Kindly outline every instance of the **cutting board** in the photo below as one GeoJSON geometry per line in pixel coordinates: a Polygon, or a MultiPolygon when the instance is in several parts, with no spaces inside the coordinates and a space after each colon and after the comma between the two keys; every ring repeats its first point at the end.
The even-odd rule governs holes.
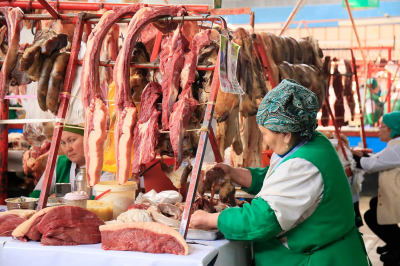
{"type": "MultiPolygon", "coordinates": [[[[211,241],[216,240],[223,237],[223,235],[218,229],[208,230],[192,229],[188,229],[188,231],[186,239],[191,240],[202,240],[211,241]]],[[[173,228],[177,231],[179,231],[179,228],[173,228]]]]}

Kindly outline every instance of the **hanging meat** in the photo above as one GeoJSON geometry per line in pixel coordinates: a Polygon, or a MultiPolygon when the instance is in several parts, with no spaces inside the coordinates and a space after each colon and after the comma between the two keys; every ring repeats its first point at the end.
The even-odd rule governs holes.
{"type": "MultiPolygon", "coordinates": [[[[125,7],[110,11],[104,13],[100,21],[92,31],[88,38],[87,45],[87,49],[83,59],[81,82],[82,94],[82,102],[86,112],[85,121],[85,129],[84,147],[86,162],[88,185],[93,186],[99,182],[103,164],[104,145],[107,135],[106,129],[107,125],[107,107],[103,100],[108,96],[99,94],[102,90],[100,88],[100,78],[99,65],[101,49],[102,44],[109,31],[118,20],[126,15],[133,14],[141,8],[141,4],[133,4],[125,7]]],[[[130,125],[130,132],[133,132],[134,120],[133,115],[136,115],[136,110],[127,110],[126,113],[131,114],[130,120],[126,123],[130,125]]],[[[114,130],[118,130],[116,126],[114,130]]],[[[117,151],[116,156],[118,160],[117,151]]]]}
{"type": "Polygon", "coordinates": [[[242,28],[238,28],[233,34],[233,39],[231,40],[241,46],[238,65],[239,81],[240,85],[245,93],[246,94],[240,96],[239,112],[245,117],[254,115],[258,112],[258,107],[267,92],[267,89],[261,64],[257,56],[254,55],[254,50],[250,34],[242,28]]]}
{"type": "Polygon", "coordinates": [[[40,75],[42,64],[46,56],[50,56],[54,51],[58,51],[63,48],[67,46],[68,42],[68,36],[65,34],[56,32],[55,30],[49,28],[38,32],[35,38],[33,43],[25,50],[23,55],[20,61],[20,70],[26,72],[30,76],[33,81],[38,81],[40,75]]]}
{"type": "MultiPolygon", "coordinates": [[[[24,71],[20,71],[20,61],[22,57],[23,56],[19,53],[24,53],[25,49],[30,45],[26,43],[24,44],[19,45],[18,53],[17,62],[14,68],[11,73],[11,81],[10,86],[17,86],[30,84],[32,81],[28,74],[27,75],[24,71]]],[[[0,35],[1,33],[1,28],[0,30],[0,35]]],[[[0,42],[1,44],[1,39],[0,42]]]]}
{"type": "Polygon", "coordinates": [[[344,110],[343,89],[342,78],[341,74],[338,69],[338,62],[334,57],[333,62],[337,62],[334,67],[334,69],[332,81],[332,85],[335,93],[336,99],[335,104],[334,102],[335,117],[336,123],[339,128],[343,126],[344,122],[344,114],[345,110],[344,110]]]}
{"type": "MultiPolygon", "coordinates": [[[[116,160],[119,161],[120,155],[128,153],[124,150],[130,148],[119,144],[121,139],[130,140],[133,136],[134,121],[133,120],[133,114],[136,114],[136,108],[135,108],[131,97],[130,82],[129,72],[130,73],[131,55],[135,46],[136,41],[139,36],[141,29],[154,20],[164,16],[176,16],[184,13],[182,6],[169,6],[155,7],[151,8],[144,5],[133,17],[128,27],[126,37],[115,64],[114,69],[114,80],[116,88],[115,100],[114,102],[116,109],[115,139],[116,155],[116,160]],[[122,125],[126,125],[129,129],[124,132],[122,130],[122,125]]],[[[149,157],[140,159],[137,166],[132,169],[133,173],[138,173],[140,165],[143,164],[146,159],[152,156],[150,151],[149,157]]],[[[154,111],[151,115],[152,127],[153,131],[155,126],[154,115],[154,111]]],[[[155,136],[157,140],[159,135],[154,135],[149,131],[144,130],[149,137],[155,136]]],[[[152,140],[155,148],[157,144],[153,138],[152,140]]],[[[126,182],[125,179],[119,181],[126,182]]],[[[135,153],[135,159],[138,154],[135,153]]],[[[143,117],[143,119],[148,118],[148,117],[143,117]]],[[[142,152],[149,152],[148,150],[142,152]]]]}
{"type": "Polygon", "coordinates": [[[352,68],[351,64],[349,60],[344,60],[344,64],[346,68],[346,75],[344,78],[344,85],[343,96],[345,96],[351,113],[351,120],[354,121],[355,111],[355,106],[354,93],[352,87],[352,68]]]}
{"type": "MultiPolygon", "coordinates": [[[[131,67],[130,72],[130,87],[133,92],[132,99],[134,103],[139,103],[141,100],[142,93],[148,82],[146,78],[148,74],[148,69],[143,69],[131,67]]],[[[150,61],[150,57],[146,49],[145,45],[141,42],[137,42],[133,50],[132,62],[139,64],[140,63],[147,63],[150,61]]]]}
{"type": "Polygon", "coordinates": [[[58,109],[59,103],[59,95],[63,88],[65,74],[68,63],[70,57],[70,53],[60,53],[56,58],[53,65],[48,81],[48,87],[46,99],[46,105],[47,109],[51,111],[52,113],[56,113],[58,109]]]}
{"type": "MultiPolygon", "coordinates": [[[[141,107],[138,121],[135,127],[133,137],[134,135],[133,145],[134,153],[134,157],[132,165],[132,172],[136,174],[144,170],[144,166],[145,164],[154,160],[156,154],[155,150],[157,145],[159,134],[158,120],[160,113],[157,109],[157,103],[162,94],[162,88],[157,82],[150,82],[143,91],[140,105],[141,107]]],[[[120,184],[126,183],[127,178],[123,179],[118,179],[120,184]]]]}
{"type": "Polygon", "coordinates": [[[182,164],[177,171],[176,169],[175,171],[175,165],[168,165],[164,162],[162,157],[160,164],[161,164],[161,168],[165,175],[170,179],[174,186],[178,189],[180,189],[182,185],[188,182],[188,179],[193,168],[189,161],[187,165],[182,164]]]}
{"type": "MultiPolygon", "coordinates": [[[[0,76],[0,102],[3,102],[4,97],[8,93],[8,89],[10,82],[10,75],[16,64],[17,57],[20,37],[20,33],[22,26],[21,22],[24,14],[19,8],[4,7],[0,7],[0,12],[4,15],[6,22],[7,26],[8,48],[7,53],[4,57],[3,65],[1,69],[0,76]]],[[[5,34],[4,27],[2,29],[3,34],[5,34]]]]}
{"type": "Polygon", "coordinates": [[[162,130],[169,130],[169,123],[171,114],[173,110],[173,107],[177,98],[179,90],[180,78],[181,80],[180,74],[182,71],[185,61],[184,54],[187,50],[189,46],[189,43],[182,33],[181,27],[177,27],[172,37],[171,37],[163,48],[163,50],[160,56],[160,71],[163,76],[162,83],[161,83],[163,91],[163,100],[162,105],[163,109],[162,118],[162,130]]]}

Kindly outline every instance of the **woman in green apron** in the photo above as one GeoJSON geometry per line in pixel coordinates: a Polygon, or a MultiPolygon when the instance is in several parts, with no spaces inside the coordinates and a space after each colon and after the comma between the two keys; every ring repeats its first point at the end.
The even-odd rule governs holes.
{"type": "Polygon", "coordinates": [[[368,173],[379,172],[379,180],[378,197],[372,198],[370,202],[370,208],[364,215],[365,221],[370,229],[381,239],[387,244],[377,249],[377,253],[382,254],[381,261],[398,266],[400,262],[400,229],[398,225],[400,222],[400,126],[400,111],[384,114],[379,132],[379,137],[381,141],[387,143],[387,147],[377,154],[369,155],[360,153],[360,151],[353,151],[353,157],[357,163],[357,167],[362,169],[368,173]]]}
{"type": "Polygon", "coordinates": [[[383,104],[380,100],[381,92],[376,79],[374,78],[370,78],[367,82],[367,92],[366,97],[365,108],[364,125],[374,126],[379,120],[383,113],[383,104]]]}
{"type": "MultiPolygon", "coordinates": [[[[54,193],[56,183],[70,183],[73,189],[75,176],[78,174],[80,167],[85,166],[84,148],[83,145],[84,128],[78,125],[67,125],[64,127],[60,143],[60,147],[65,155],[58,156],[56,166],[52,180],[52,183],[50,189],[50,194],[54,193]]],[[[29,196],[32,197],[39,198],[43,182],[43,175],[36,186],[34,190],[29,196]]],[[[113,174],[104,172],[101,177],[101,181],[113,180],[113,174]]]]}
{"type": "Polygon", "coordinates": [[[279,85],[267,94],[261,103],[257,115],[257,122],[267,144],[274,151],[270,166],[265,168],[250,168],[246,169],[234,168],[224,164],[217,164],[232,181],[240,185],[250,193],[256,195],[251,204],[246,204],[241,208],[230,208],[216,214],[210,214],[203,211],[196,211],[191,218],[191,227],[205,229],[218,228],[227,239],[253,241],[256,266],[318,266],[338,265],[343,266],[367,266],[368,261],[362,239],[355,225],[352,199],[346,175],[334,148],[327,138],[315,130],[317,126],[318,99],[316,95],[296,82],[288,79],[282,81],[279,85]]]}

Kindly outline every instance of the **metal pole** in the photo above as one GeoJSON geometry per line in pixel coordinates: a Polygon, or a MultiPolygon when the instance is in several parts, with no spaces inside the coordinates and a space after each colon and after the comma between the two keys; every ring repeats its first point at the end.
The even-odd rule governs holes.
{"type": "MultiPolygon", "coordinates": [[[[108,10],[112,10],[115,8],[124,7],[131,4],[127,3],[107,3],[101,2],[97,3],[79,2],[73,2],[75,1],[67,2],[58,2],[58,10],[65,10],[84,11],[88,12],[93,11],[98,11],[104,9],[108,10]]],[[[205,5],[184,5],[187,10],[203,14],[207,14],[211,6],[205,5]]],[[[20,7],[22,9],[26,9],[29,5],[29,1],[1,1],[0,6],[20,7]]],[[[40,2],[33,1],[31,4],[31,9],[46,9],[40,2]]],[[[54,8],[56,8],[56,2],[47,3],[54,8]]],[[[148,4],[148,6],[164,6],[161,4],[148,4]]]]}
{"type": "MultiPolygon", "coordinates": [[[[391,111],[391,84],[392,86],[391,77],[391,73],[388,73],[387,82],[388,82],[387,91],[388,91],[387,96],[388,101],[387,104],[387,113],[390,113],[391,111]]],[[[391,60],[391,49],[388,49],[388,62],[392,61],[391,60]]],[[[396,103],[397,102],[394,102],[394,107],[396,103]]],[[[397,75],[397,71],[395,74],[397,75]]]]}
{"type": "MultiPolygon", "coordinates": [[[[5,206],[5,200],[7,197],[7,189],[8,167],[8,124],[0,124],[0,144],[1,142],[0,149],[0,204],[5,206]]],[[[7,119],[9,118],[9,101],[5,99],[0,103],[0,120],[7,119]]]]}
{"type": "Polygon", "coordinates": [[[353,73],[355,78],[356,86],[356,91],[358,99],[360,116],[361,129],[360,130],[360,136],[363,143],[363,148],[367,148],[366,138],[365,134],[364,123],[364,112],[361,105],[361,100],[358,77],[357,74],[356,63],[353,51],[354,50],[350,49],[352,60],[353,73]]]}
{"type": "Polygon", "coordinates": [[[45,0],[38,0],[38,1],[49,13],[54,19],[59,19],[60,16],[58,12],[45,0]]]}
{"type": "Polygon", "coordinates": [[[366,58],[364,54],[360,39],[359,38],[358,34],[354,20],[351,10],[348,0],[344,0],[346,5],[347,10],[350,18],[355,35],[358,43],[361,54],[362,55],[365,68],[364,79],[365,77],[365,83],[364,96],[362,108],[364,113],[365,108],[366,96],[367,86],[366,88],[367,79],[367,75],[368,67],[366,58]]]}
{"type": "Polygon", "coordinates": [[[74,33],[73,39],[70,59],[68,64],[67,69],[63,90],[65,97],[62,96],[57,118],[59,122],[56,122],[48,159],[46,166],[42,188],[38,204],[38,211],[46,207],[48,197],[50,190],[59,147],[62,133],[63,129],[64,120],[66,116],[67,111],[69,102],[69,98],[68,96],[71,92],[72,85],[74,80],[75,72],[77,64],[76,63],[81,45],[81,41],[84,27],[85,23],[84,21],[85,13],[83,12],[78,14],[78,19],[74,33]]]}
{"type": "Polygon", "coordinates": [[[219,60],[220,54],[218,54],[218,58],[214,72],[211,90],[207,106],[205,113],[204,121],[202,127],[206,126],[209,131],[203,131],[201,132],[197,151],[195,163],[192,171],[190,185],[187,193],[187,197],[184,210],[182,216],[179,232],[182,236],[186,239],[187,232],[189,227],[191,214],[192,206],[194,202],[197,189],[198,180],[201,172],[201,168],[203,161],[205,153],[209,132],[210,131],[212,132],[211,122],[213,117],[214,105],[215,104],[211,104],[216,101],[218,90],[220,85],[219,72],[219,60]]]}
{"type": "Polygon", "coordinates": [[[274,80],[273,69],[272,69],[270,60],[266,53],[265,48],[262,42],[263,41],[259,39],[260,37],[257,33],[257,38],[255,39],[253,39],[253,44],[255,45],[258,52],[261,58],[262,63],[264,72],[264,74],[267,74],[272,88],[274,88],[278,85],[279,81],[280,80],[274,80]],[[267,69],[264,68],[266,67],[267,69]]]}
{"type": "Polygon", "coordinates": [[[289,27],[297,13],[298,13],[305,4],[307,0],[299,0],[299,1],[289,16],[281,30],[279,36],[283,35],[283,34],[289,27]]]}

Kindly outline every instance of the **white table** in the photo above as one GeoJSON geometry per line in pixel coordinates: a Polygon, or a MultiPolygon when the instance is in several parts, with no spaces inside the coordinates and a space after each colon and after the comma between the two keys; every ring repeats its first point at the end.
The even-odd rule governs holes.
{"type": "MultiPolygon", "coordinates": [[[[0,256],[2,256],[4,246],[7,240],[8,241],[12,240],[12,237],[0,237],[0,256]]],[[[2,260],[0,260],[0,266],[4,265],[2,264],[2,260]]]]}
{"type": "Polygon", "coordinates": [[[41,246],[39,242],[23,242],[16,240],[11,240],[6,242],[2,254],[2,265],[7,266],[46,265],[69,266],[85,266],[89,265],[104,266],[129,266],[133,265],[148,266],[206,266],[219,254],[215,266],[237,265],[246,266],[251,259],[251,247],[249,242],[231,242],[226,240],[208,241],[193,241],[200,244],[189,244],[189,256],[180,256],[169,254],[155,254],[127,251],[105,251],[101,249],[101,244],[72,246],[41,246]]]}

